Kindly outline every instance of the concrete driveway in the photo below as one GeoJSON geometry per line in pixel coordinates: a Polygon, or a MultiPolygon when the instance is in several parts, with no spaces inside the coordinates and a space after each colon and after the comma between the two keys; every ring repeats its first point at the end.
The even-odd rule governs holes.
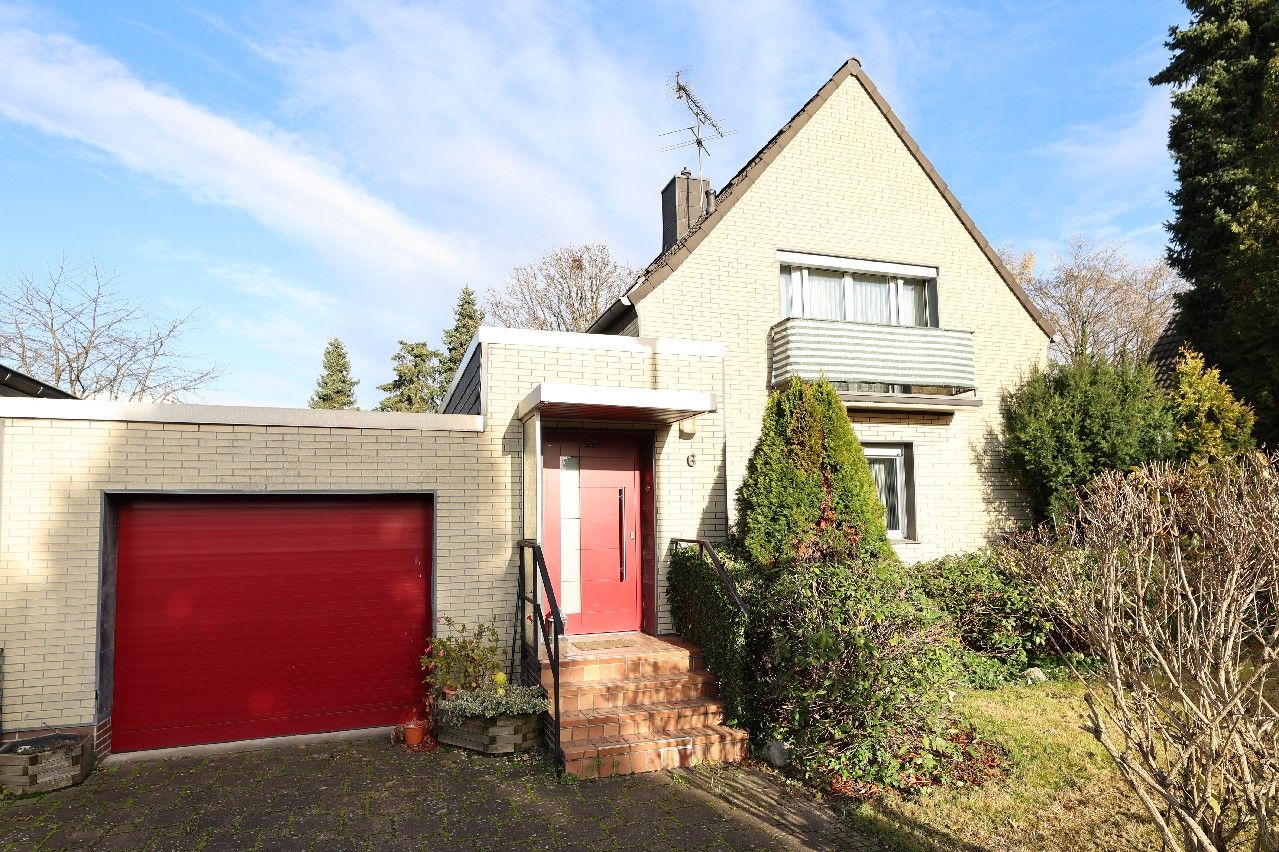
{"type": "Polygon", "coordinates": [[[207,850],[240,849],[389,850],[446,849],[452,852],[494,849],[882,849],[872,838],[854,836],[830,811],[747,767],[710,767],[594,781],[559,781],[539,760],[484,757],[453,749],[413,756],[376,739],[292,745],[237,753],[163,759],[101,767],[80,787],[31,799],[0,801],[0,850],[207,850]]]}

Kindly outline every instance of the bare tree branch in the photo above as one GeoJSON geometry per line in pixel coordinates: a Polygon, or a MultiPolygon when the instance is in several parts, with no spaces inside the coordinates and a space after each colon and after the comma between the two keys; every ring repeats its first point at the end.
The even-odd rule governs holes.
{"type": "Polygon", "coordinates": [[[1225,850],[1248,838],[1255,850],[1279,851],[1279,713],[1276,709],[1279,642],[1279,458],[1255,454],[1203,471],[1155,463],[1131,473],[1106,472],[1080,491],[1077,508],[1052,527],[1045,526],[1021,536],[1005,553],[1014,567],[1041,589],[1060,620],[1085,641],[1101,662],[1105,698],[1090,690],[1086,696],[1097,739],[1138,795],[1170,847],[1203,852],[1225,850]]]}
{"type": "Polygon", "coordinates": [[[220,367],[194,364],[192,359],[178,350],[181,337],[196,320],[196,311],[170,318],[158,317],[139,301],[123,295],[115,275],[104,271],[95,259],[75,268],[63,257],[41,277],[19,269],[8,276],[0,293],[0,359],[39,379],[83,398],[97,398],[178,402],[208,385],[220,375],[220,367]]]}
{"type": "Polygon", "coordinates": [[[488,291],[488,316],[506,327],[579,332],[585,331],[596,318],[632,284],[636,276],[635,270],[615,260],[609,248],[602,243],[577,246],[567,246],[548,253],[535,263],[513,268],[503,289],[488,291]]]}
{"type": "Polygon", "coordinates": [[[1062,255],[1055,257],[1048,274],[1037,274],[1037,259],[1032,252],[1017,252],[1009,247],[1000,248],[1001,258],[1036,305],[1046,315],[1059,336],[1052,344],[1052,356],[1065,361],[1080,350],[1097,353],[1113,360],[1126,356],[1144,359],[1175,311],[1174,295],[1186,285],[1163,259],[1146,264],[1134,262],[1125,247],[1118,243],[1100,243],[1077,236],[1069,241],[1062,255]]]}

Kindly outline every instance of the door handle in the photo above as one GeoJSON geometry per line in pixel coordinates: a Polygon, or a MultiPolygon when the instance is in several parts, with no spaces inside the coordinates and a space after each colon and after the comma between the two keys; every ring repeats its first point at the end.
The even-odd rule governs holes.
{"type": "Polygon", "coordinates": [[[619,582],[625,582],[627,577],[627,549],[625,499],[626,488],[623,487],[619,489],[619,539],[621,554],[619,582]]]}

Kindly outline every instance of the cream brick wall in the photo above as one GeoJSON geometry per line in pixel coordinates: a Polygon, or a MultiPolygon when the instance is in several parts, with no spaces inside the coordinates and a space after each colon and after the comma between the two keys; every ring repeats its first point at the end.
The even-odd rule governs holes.
{"type": "Polygon", "coordinates": [[[864,441],[912,442],[916,459],[919,543],[898,546],[903,558],[914,560],[982,545],[989,533],[1024,513],[1022,498],[1003,484],[990,438],[999,427],[999,393],[1046,356],[1047,337],[1009,289],[855,76],[847,77],[669,277],[636,301],[641,335],[718,340],[726,345],[724,411],[727,428],[727,487],[734,494],[756,439],[767,394],[768,329],[780,319],[778,249],[939,267],[939,314],[942,327],[974,331],[978,395],[985,405],[944,417],[859,416],[856,431],[864,441]]]}
{"type": "Polygon", "coordinates": [[[4,647],[3,724],[5,730],[94,722],[103,492],[131,490],[231,492],[301,491],[436,492],[436,612],[466,619],[498,619],[505,631],[513,610],[514,588],[506,582],[514,536],[509,512],[491,510],[514,501],[509,464],[490,433],[436,431],[26,419],[0,419],[0,647],[4,647]]]}
{"type": "MultiPolygon", "coordinates": [[[[324,427],[10,417],[0,416],[0,647],[4,647],[3,728],[8,731],[55,725],[86,725],[94,722],[104,492],[133,491],[262,492],[435,492],[435,613],[468,623],[491,622],[506,637],[514,614],[517,561],[514,543],[521,536],[522,430],[515,416],[518,403],[539,382],[623,387],[717,391],[722,379],[719,357],[567,347],[559,340],[547,345],[485,345],[483,359],[486,414],[483,431],[324,427]]],[[[656,427],[657,552],[664,557],[670,536],[723,535],[724,521],[720,466],[723,432],[719,415],[706,415],[693,438],[681,438],[673,427],[656,427]],[[693,469],[683,461],[690,452],[699,456],[693,469]]],[[[670,629],[662,593],[658,623],[670,629]]],[[[600,338],[581,336],[582,342],[598,344],[600,338]]],[[[92,403],[43,403],[85,407],[92,403]]],[[[664,590],[664,564],[658,587],[664,590]]]]}

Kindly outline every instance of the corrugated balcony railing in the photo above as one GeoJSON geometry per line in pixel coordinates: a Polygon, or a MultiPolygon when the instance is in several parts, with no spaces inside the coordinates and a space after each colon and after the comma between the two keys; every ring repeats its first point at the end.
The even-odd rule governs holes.
{"type": "Polygon", "coordinates": [[[929,327],[885,325],[788,317],[771,328],[772,384],[796,377],[810,381],[824,375],[831,381],[876,383],[919,386],[942,386],[962,390],[975,389],[973,332],[929,327]]]}

